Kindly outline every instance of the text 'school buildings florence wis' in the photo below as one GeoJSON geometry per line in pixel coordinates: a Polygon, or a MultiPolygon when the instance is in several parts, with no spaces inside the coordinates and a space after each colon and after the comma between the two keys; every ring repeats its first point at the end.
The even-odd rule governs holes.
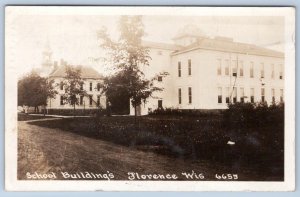
{"type": "MultiPolygon", "coordinates": [[[[161,107],[166,108],[191,109],[226,109],[229,102],[266,102],[269,104],[283,102],[284,98],[284,53],[260,47],[255,45],[236,42],[232,38],[220,37],[211,38],[198,31],[187,28],[176,36],[173,40],[174,44],[159,43],[151,42],[143,42],[145,46],[149,47],[151,59],[149,66],[144,66],[142,69],[147,77],[152,77],[158,74],[168,72],[167,76],[158,76],[155,85],[163,88],[163,91],[154,93],[153,98],[149,98],[146,103],[138,107],[137,114],[142,115],[161,107]]],[[[101,96],[96,84],[104,82],[100,74],[90,68],[83,67],[82,76],[86,82],[84,87],[88,95],[80,99],[80,104],[79,108],[95,108],[99,105],[105,106],[105,97],[101,96]]],[[[62,105],[61,98],[58,96],[48,104],[48,108],[72,108],[72,106],[62,105]]],[[[65,76],[61,65],[49,76],[55,79],[57,83],[65,76]]],[[[131,106],[130,114],[134,114],[134,110],[131,106]]]]}

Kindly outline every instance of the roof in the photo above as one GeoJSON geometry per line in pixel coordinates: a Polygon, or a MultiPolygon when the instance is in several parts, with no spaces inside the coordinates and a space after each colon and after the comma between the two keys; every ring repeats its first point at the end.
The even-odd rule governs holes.
{"type": "MultiPolygon", "coordinates": [[[[76,68],[80,68],[81,70],[81,78],[88,79],[101,79],[104,77],[94,69],[92,67],[80,66],[75,66],[69,65],[76,68]]],[[[49,77],[66,77],[66,65],[61,65],[50,74],[49,77]]]]}
{"type": "Polygon", "coordinates": [[[142,41],[142,45],[146,47],[159,49],[172,50],[172,51],[179,50],[181,47],[177,45],[173,44],[166,43],[162,43],[149,41],[142,41]]]}
{"type": "Polygon", "coordinates": [[[219,51],[230,52],[245,54],[253,55],[266,56],[282,58],[284,58],[284,53],[282,52],[277,51],[258,46],[251,44],[241,43],[237,42],[233,42],[233,40],[228,38],[228,39],[216,37],[217,38],[206,38],[198,39],[198,41],[192,44],[174,52],[173,53],[172,55],[174,55],[182,53],[193,50],[202,49],[219,51]]]}

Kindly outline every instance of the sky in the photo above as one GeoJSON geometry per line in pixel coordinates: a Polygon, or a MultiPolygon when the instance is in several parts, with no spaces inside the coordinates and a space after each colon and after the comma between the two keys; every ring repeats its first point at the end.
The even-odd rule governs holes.
{"type": "MultiPolygon", "coordinates": [[[[66,15],[62,14],[58,15],[32,15],[23,15],[19,17],[15,17],[11,25],[14,29],[14,34],[13,36],[15,44],[14,50],[15,58],[15,63],[18,68],[17,75],[21,76],[30,71],[31,69],[40,67],[42,60],[42,53],[45,49],[48,41],[53,54],[52,59],[58,61],[62,58],[70,64],[79,65],[88,65],[93,67],[103,74],[109,73],[108,68],[104,67],[101,61],[97,63],[92,60],[95,58],[101,58],[106,55],[99,45],[97,38],[97,31],[105,26],[112,38],[117,39],[119,34],[117,23],[120,17],[116,15],[66,15]]],[[[153,15],[145,15],[143,19],[146,35],[143,39],[149,41],[172,43],[172,38],[187,25],[195,25],[206,35],[210,37],[221,36],[233,38],[235,41],[253,44],[284,52],[284,18],[279,16],[179,16],[153,15]]]]}

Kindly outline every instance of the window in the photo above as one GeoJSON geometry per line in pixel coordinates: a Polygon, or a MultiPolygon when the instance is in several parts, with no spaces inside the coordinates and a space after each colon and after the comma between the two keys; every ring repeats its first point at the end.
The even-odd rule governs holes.
{"type": "Polygon", "coordinates": [[[178,65],[178,77],[181,77],[181,62],[179,60],[178,65]]]}
{"type": "Polygon", "coordinates": [[[219,58],[217,61],[217,75],[221,75],[222,74],[222,70],[221,61],[219,58]]]}
{"type": "Polygon", "coordinates": [[[254,64],[252,61],[250,64],[250,78],[254,78],[254,64]]]}
{"type": "Polygon", "coordinates": [[[158,108],[162,108],[163,107],[162,102],[162,100],[158,100],[158,108]]]}
{"type": "Polygon", "coordinates": [[[92,91],[92,82],[90,82],[90,91],[92,91]]]}
{"type": "Polygon", "coordinates": [[[254,103],[254,88],[251,88],[250,91],[250,102],[253,103],[254,103]]]}
{"type": "Polygon", "coordinates": [[[156,79],[160,82],[162,82],[163,78],[162,80],[162,76],[158,76],[158,79],[156,79]]]}
{"type": "Polygon", "coordinates": [[[243,67],[243,63],[244,62],[240,61],[240,66],[239,64],[240,70],[240,77],[243,77],[244,73],[243,67]]]}
{"type": "Polygon", "coordinates": [[[244,94],[244,88],[240,88],[240,102],[243,103],[244,103],[244,97],[245,99],[244,94]]]}
{"type": "Polygon", "coordinates": [[[189,59],[188,62],[188,74],[190,77],[191,73],[191,65],[192,67],[191,63],[191,59],[189,59]]]}
{"type": "Polygon", "coordinates": [[[272,103],[275,103],[276,102],[275,97],[275,89],[273,89],[275,88],[271,89],[272,99],[272,103]]]}
{"type": "Polygon", "coordinates": [[[225,75],[228,76],[229,74],[229,60],[225,60],[225,75]]]}
{"type": "Polygon", "coordinates": [[[220,87],[218,87],[218,103],[222,103],[222,88],[220,87]]]}
{"type": "Polygon", "coordinates": [[[271,66],[271,79],[274,79],[275,74],[274,65],[273,63],[271,66]]]}
{"type": "Polygon", "coordinates": [[[236,103],[237,101],[237,89],[235,86],[233,89],[233,103],[236,103]]]}
{"type": "Polygon", "coordinates": [[[280,89],[280,101],[281,103],[284,102],[284,94],[283,89],[280,89]]]}
{"type": "Polygon", "coordinates": [[[60,82],[60,90],[63,90],[63,86],[64,86],[63,82],[60,82]]]}
{"type": "Polygon", "coordinates": [[[230,103],[230,89],[228,86],[226,89],[226,103],[230,103]]]}
{"type": "Polygon", "coordinates": [[[279,79],[283,79],[283,65],[281,64],[280,66],[279,79]]]}
{"type": "Polygon", "coordinates": [[[64,105],[64,97],[62,96],[60,96],[60,105],[64,105]]]}
{"type": "Polygon", "coordinates": [[[97,95],[97,106],[100,106],[100,95],[97,95]]]}
{"type": "Polygon", "coordinates": [[[89,95],[89,105],[92,106],[93,100],[92,95],[89,95]]]}
{"type": "Polygon", "coordinates": [[[261,88],[261,102],[265,102],[265,89],[263,88],[261,88]]]}
{"type": "Polygon", "coordinates": [[[97,82],[97,91],[99,92],[100,91],[100,87],[101,87],[99,82],[98,84],[97,82]]]}
{"type": "Polygon", "coordinates": [[[236,78],[237,74],[237,62],[238,61],[234,60],[232,62],[232,76],[235,76],[236,78]]]}
{"type": "Polygon", "coordinates": [[[81,94],[80,99],[80,105],[83,105],[83,98],[84,98],[81,94]]]}
{"type": "Polygon", "coordinates": [[[265,75],[264,70],[264,63],[261,63],[261,78],[264,78],[265,75]]]}
{"type": "Polygon", "coordinates": [[[188,92],[189,104],[193,103],[192,102],[192,88],[190,87],[188,88],[188,92]]]}
{"type": "Polygon", "coordinates": [[[178,91],[178,101],[180,105],[182,102],[182,97],[181,88],[179,88],[178,91]]]}

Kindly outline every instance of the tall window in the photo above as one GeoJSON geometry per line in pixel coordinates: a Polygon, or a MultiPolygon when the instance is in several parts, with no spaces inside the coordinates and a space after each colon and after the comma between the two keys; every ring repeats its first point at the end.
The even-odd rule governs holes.
{"type": "Polygon", "coordinates": [[[281,64],[280,66],[279,79],[283,79],[283,65],[281,64]]]}
{"type": "Polygon", "coordinates": [[[236,103],[237,101],[237,89],[235,86],[233,89],[233,103],[236,103]]]}
{"type": "Polygon", "coordinates": [[[92,91],[92,82],[90,82],[90,91],[92,91]]]}
{"type": "Polygon", "coordinates": [[[84,98],[81,94],[80,99],[80,105],[83,105],[83,98],[84,98]]]}
{"type": "Polygon", "coordinates": [[[220,87],[218,87],[218,103],[222,103],[222,88],[220,87]]]}
{"type": "Polygon", "coordinates": [[[217,75],[221,75],[222,74],[222,70],[221,61],[219,58],[217,61],[217,75]]]}
{"type": "Polygon", "coordinates": [[[100,91],[100,83],[97,83],[97,91],[100,91]]]}
{"type": "Polygon", "coordinates": [[[229,60],[225,60],[225,75],[228,76],[229,74],[229,60]]]}
{"type": "Polygon", "coordinates": [[[192,70],[192,69],[191,66],[192,68],[191,60],[190,58],[188,61],[188,74],[190,77],[192,70]]]}
{"type": "Polygon", "coordinates": [[[250,78],[254,78],[254,63],[252,62],[250,62],[250,78]]]}
{"type": "Polygon", "coordinates": [[[237,62],[238,61],[234,60],[232,62],[232,76],[235,76],[236,78],[237,74],[237,62]]]}
{"type": "Polygon", "coordinates": [[[162,82],[163,78],[162,80],[162,76],[158,76],[157,80],[160,82],[162,82]]]}
{"type": "Polygon", "coordinates": [[[240,102],[243,103],[244,103],[244,88],[240,88],[240,102]]]}
{"type": "Polygon", "coordinates": [[[230,103],[230,88],[228,87],[226,87],[226,103],[230,103]]]}
{"type": "Polygon", "coordinates": [[[92,95],[89,95],[89,105],[92,106],[93,100],[92,95]]]}
{"type": "Polygon", "coordinates": [[[271,79],[274,79],[275,77],[275,69],[274,71],[275,67],[274,69],[274,64],[271,64],[271,79]]]}
{"type": "Polygon", "coordinates": [[[100,106],[100,95],[97,95],[97,106],[100,106]]]}
{"type": "Polygon", "coordinates": [[[63,86],[64,86],[63,82],[60,82],[60,90],[63,90],[63,86]]]}
{"type": "Polygon", "coordinates": [[[60,105],[64,105],[64,100],[63,96],[60,96],[60,105]]]}
{"type": "Polygon", "coordinates": [[[284,94],[283,89],[280,89],[280,102],[284,102],[284,94]]]}
{"type": "Polygon", "coordinates": [[[163,106],[162,102],[164,102],[162,100],[158,100],[158,108],[162,108],[163,106]]]}
{"type": "Polygon", "coordinates": [[[264,63],[261,63],[260,67],[261,65],[261,78],[264,78],[265,76],[265,75],[264,71],[265,73],[264,68],[264,63]]]}
{"type": "Polygon", "coordinates": [[[243,77],[244,75],[243,62],[244,61],[240,61],[239,68],[240,66],[240,77],[243,77]]]}
{"type": "Polygon", "coordinates": [[[180,105],[182,102],[182,97],[181,88],[179,88],[178,91],[178,101],[180,105]]]}
{"type": "Polygon", "coordinates": [[[273,87],[271,90],[272,100],[272,102],[275,103],[276,102],[275,97],[275,89],[273,87]]]}
{"type": "Polygon", "coordinates": [[[178,65],[178,77],[181,77],[181,62],[179,60],[178,65]]]}
{"type": "Polygon", "coordinates": [[[263,88],[261,88],[261,102],[265,102],[265,89],[263,88]]]}
{"type": "Polygon", "coordinates": [[[250,91],[250,102],[253,103],[254,103],[254,88],[251,88],[250,91]]]}
{"type": "Polygon", "coordinates": [[[189,102],[191,105],[192,101],[192,89],[190,86],[188,89],[188,94],[189,102]]]}

